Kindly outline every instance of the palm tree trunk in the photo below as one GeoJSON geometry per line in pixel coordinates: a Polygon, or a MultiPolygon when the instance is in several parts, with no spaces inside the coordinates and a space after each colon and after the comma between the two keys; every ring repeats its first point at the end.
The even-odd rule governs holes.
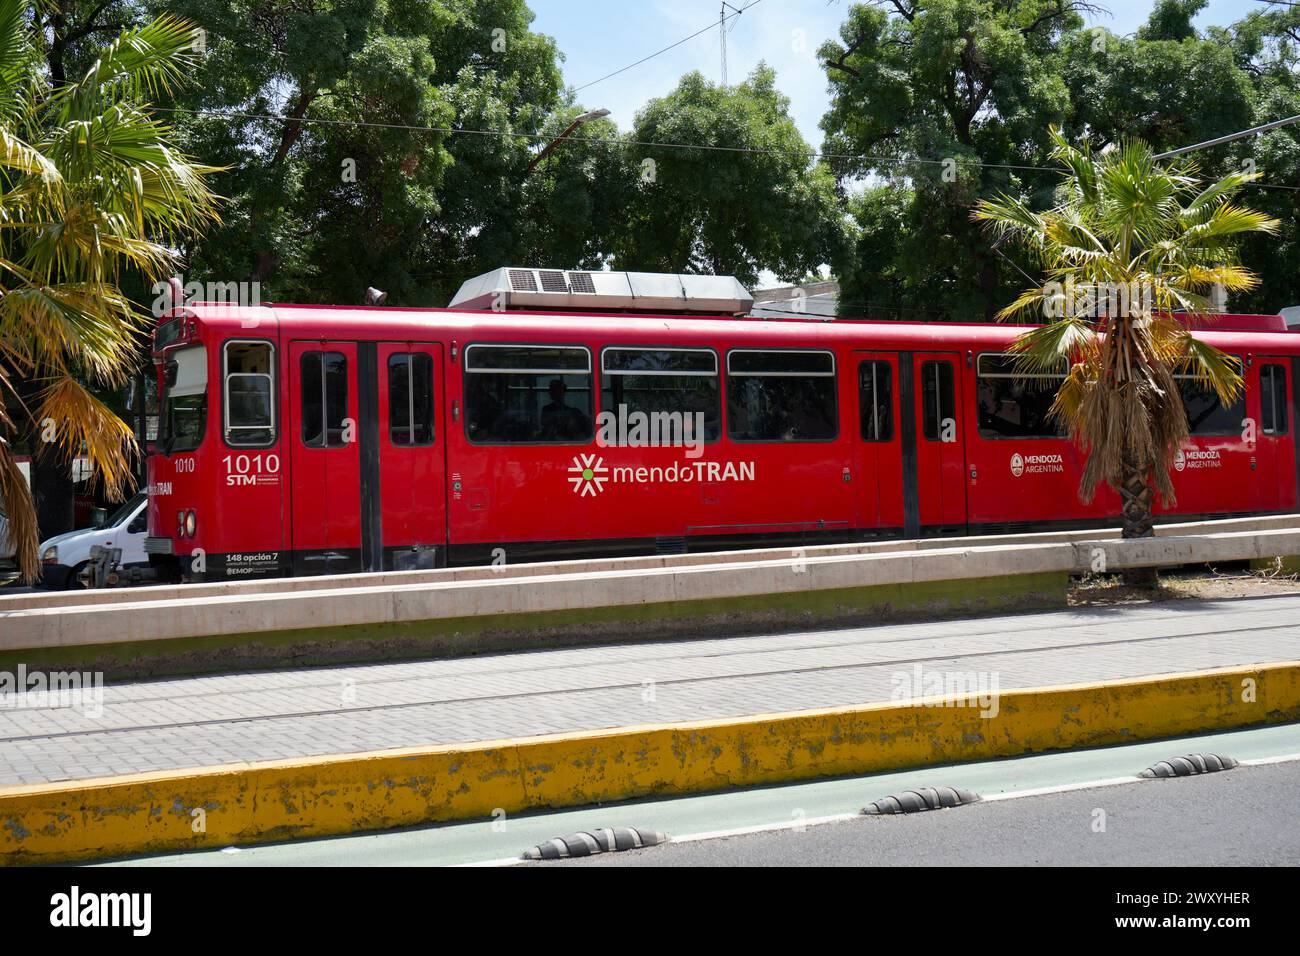
{"type": "MultiPolygon", "coordinates": [[[[1148,479],[1148,470],[1131,459],[1125,459],[1122,467],[1121,482],[1119,489],[1122,501],[1122,537],[1126,539],[1154,537],[1152,510],[1153,491],[1148,479]]],[[[1156,568],[1131,568],[1122,572],[1123,583],[1128,587],[1154,588],[1159,584],[1156,568]]]]}
{"type": "MultiPolygon", "coordinates": [[[[35,420],[27,422],[27,442],[30,452],[29,483],[37,515],[40,540],[72,530],[75,524],[74,504],[75,490],[72,478],[72,464],[64,450],[56,443],[43,442],[41,422],[35,420]]],[[[18,379],[17,395],[27,409],[37,408],[41,391],[41,383],[28,373],[27,377],[18,379]]],[[[18,378],[11,373],[11,381],[18,378]]]]}

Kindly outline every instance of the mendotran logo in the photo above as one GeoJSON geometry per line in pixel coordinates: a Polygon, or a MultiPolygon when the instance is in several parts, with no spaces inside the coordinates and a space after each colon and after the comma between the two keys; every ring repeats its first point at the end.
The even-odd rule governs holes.
{"type": "Polygon", "coordinates": [[[755,480],[756,466],[755,461],[739,462],[699,461],[691,462],[675,462],[666,466],[610,466],[605,464],[603,457],[595,454],[575,456],[567,470],[569,483],[578,497],[595,496],[604,490],[607,483],[630,484],[716,483],[750,481],[755,480]]]}
{"type": "Polygon", "coordinates": [[[582,496],[594,496],[604,489],[604,485],[608,480],[609,469],[604,465],[602,458],[595,454],[575,456],[568,470],[570,476],[569,480],[575,492],[582,496]]]}

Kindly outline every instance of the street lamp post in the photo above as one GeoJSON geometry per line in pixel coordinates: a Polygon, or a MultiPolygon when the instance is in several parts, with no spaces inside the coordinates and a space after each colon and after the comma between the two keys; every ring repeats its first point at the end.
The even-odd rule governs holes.
{"type": "Polygon", "coordinates": [[[548,155],[553,151],[558,144],[571,134],[580,126],[590,121],[604,117],[609,115],[610,111],[605,108],[584,113],[575,118],[563,132],[543,148],[533,159],[525,171],[525,177],[548,155]]]}

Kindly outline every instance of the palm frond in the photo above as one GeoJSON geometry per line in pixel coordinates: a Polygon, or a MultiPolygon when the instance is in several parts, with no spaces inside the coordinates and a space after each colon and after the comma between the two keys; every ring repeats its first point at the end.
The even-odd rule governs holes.
{"type": "Polygon", "coordinates": [[[95,61],[78,81],[62,89],[51,98],[50,105],[64,121],[71,117],[90,117],[115,104],[128,101],[154,100],[171,94],[198,62],[192,50],[194,27],[189,22],[170,14],[164,14],[147,23],[124,31],[102,50],[95,61]]]}
{"type": "Polygon", "coordinates": [[[1240,360],[1197,338],[1189,332],[1184,332],[1181,338],[1183,358],[1175,367],[1178,374],[1189,376],[1201,389],[1214,391],[1222,404],[1231,405],[1238,399],[1243,387],[1240,360]]]}
{"type": "Polygon", "coordinates": [[[1067,317],[1019,335],[1008,351],[1017,357],[1017,367],[1027,374],[1057,373],[1095,351],[1097,332],[1079,317],[1067,317]]]}
{"type": "Polygon", "coordinates": [[[1175,271],[1174,276],[1177,280],[1174,284],[1189,290],[1207,289],[1219,284],[1228,292],[1251,291],[1259,285],[1259,278],[1247,269],[1237,265],[1214,265],[1210,266],[1194,265],[1175,271]]]}
{"type": "Polygon", "coordinates": [[[47,158],[39,149],[24,142],[5,126],[0,126],[0,165],[19,172],[33,174],[38,177],[42,183],[47,185],[60,183],[62,177],[56,165],[47,158]]]}
{"type": "Polygon", "coordinates": [[[1032,321],[1039,321],[1045,316],[1050,316],[1069,307],[1062,292],[1038,288],[1026,290],[1015,301],[998,312],[996,318],[1000,321],[1012,321],[1019,318],[1026,318],[1032,321]]]}
{"type": "Polygon", "coordinates": [[[980,200],[971,215],[972,219],[985,222],[990,232],[998,239],[1013,236],[1030,246],[1041,246],[1046,230],[1046,221],[1044,217],[1032,211],[1024,201],[1003,194],[993,199],[980,200]]]}
{"type": "Polygon", "coordinates": [[[0,502],[7,519],[9,539],[15,548],[15,557],[23,584],[34,584],[39,571],[38,536],[38,523],[30,490],[9,443],[0,437],[0,502]]]}
{"type": "Polygon", "coordinates": [[[1201,190],[1187,205],[1183,213],[1185,219],[1192,219],[1205,212],[1212,211],[1215,206],[1237,194],[1244,186],[1261,178],[1263,174],[1258,172],[1248,173],[1243,170],[1230,173],[1201,190]]]}
{"type": "Polygon", "coordinates": [[[55,372],[69,373],[74,369],[82,369],[100,385],[118,385],[124,380],[134,359],[135,335],[144,328],[144,320],[115,286],[98,283],[70,283],[58,286],[34,286],[13,289],[0,298],[0,339],[12,344],[26,343],[23,353],[33,365],[55,372]]]}
{"type": "Polygon", "coordinates": [[[1225,203],[1214,208],[1209,218],[1203,222],[1189,226],[1184,233],[1181,244],[1188,247],[1222,245],[1221,240],[1246,233],[1261,232],[1267,234],[1276,234],[1280,228],[1280,221],[1261,212],[1225,203]]]}
{"type": "Polygon", "coordinates": [[[22,113],[25,98],[24,87],[31,82],[32,73],[37,69],[37,54],[29,28],[29,4],[20,0],[0,0],[0,126],[8,126],[22,113]]]}
{"type": "Polygon", "coordinates": [[[132,430],[125,422],[74,379],[64,375],[42,389],[38,406],[35,413],[39,421],[52,425],[54,440],[70,459],[83,454],[89,461],[95,477],[111,500],[120,500],[133,485],[132,460],[139,450],[132,430]]]}
{"type": "Polygon", "coordinates": [[[1074,146],[1068,141],[1059,127],[1053,126],[1049,130],[1049,135],[1054,145],[1051,156],[1066,166],[1072,178],[1072,184],[1083,204],[1094,204],[1098,199],[1096,169],[1091,151],[1074,146]]]}

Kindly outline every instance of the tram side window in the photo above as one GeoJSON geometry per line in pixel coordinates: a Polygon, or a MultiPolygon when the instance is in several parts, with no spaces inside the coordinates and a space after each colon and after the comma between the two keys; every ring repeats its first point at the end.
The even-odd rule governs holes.
{"type": "Polygon", "coordinates": [[[1289,428],[1287,402],[1286,370],[1284,366],[1277,364],[1264,364],[1260,370],[1261,392],[1261,428],[1266,434],[1283,435],[1287,434],[1289,428]]]}
{"type": "Polygon", "coordinates": [[[274,382],[274,349],[268,342],[232,341],[225,344],[225,438],[228,445],[240,447],[263,447],[273,444],[276,439],[274,382]]]}
{"type": "Polygon", "coordinates": [[[734,350],[728,353],[727,412],[729,437],[737,441],[783,442],[830,441],[838,435],[838,416],[834,356],[831,352],[780,350],[734,350]]]}
{"type": "Polygon", "coordinates": [[[561,444],[588,443],[593,437],[593,396],[591,354],[584,347],[495,345],[476,344],[465,349],[465,426],[468,440],[483,444],[561,444]]]}
{"type": "Polygon", "coordinates": [[[1066,435],[1066,429],[1049,415],[1057,392],[1066,375],[1064,368],[1060,372],[1023,374],[1017,370],[1015,358],[1000,354],[980,354],[977,360],[976,393],[979,435],[986,439],[1019,438],[1058,438],[1066,435]]]}
{"type": "MultiPolygon", "coordinates": [[[[1245,390],[1241,391],[1232,405],[1224,406],[1213,391],[1202,386],[1189,375],[1176,375],[1186,413],[1190,434],[1202,436],[1220,436],[1237,435],[1241,433],[1246,415],[1245,390]]],[[[1240,360],[1233,358],[1241,368],[1240,360]]]]}
{"type": "Polygon", "coordinates": [[[893,438],[891,365],[884,361],[862,361],[859,366],[860,406],[861,432],[863,440],[870,442],[889,442],[893,438]]]}
{"type": "Polygon", "coordinates": [[[206,430],[208,373],[206,350],[202,344],[174,350],[165,362],[162,408],[162,446],[165,454],[195,451],[199,446],[206,430]]]}
{"type": "Polygon", "coordinates": [[[348,408],[348,381],[346,356],[337,352],[313,351],[302,354],[300,362],[300,375],[302,394],[302,442],[308,447],[341,447],[345,444],[344,425],[348,408]]]}
{"type": "Polygon", "coordinates": [[[944,421],[956,421],[953,365],[946,361],[927,361],[922,363],[921,369],[923,434],[927,440],[941,441],[944,421]]]}
{"type": "Polygon", "coordinates": [[[389,398],[389,433],[392,444],[402,446],[428,446],[434,442],[433,364],[431,355],[421,352],[391,354],[388,360],[389,398]]]}
{"type": "Polygon", "coordinates": [[[602,420],[606,412],[621,424],[614,433],[621,443],[685,444],[692,441],[716,441],[720,435],[721,411],[717,355],[710,350],[631,348],[606,348],[602,354],[601,400],[602,420]],[[643,440],[637,441],[637,434],[644,434],[643,440]]]}

